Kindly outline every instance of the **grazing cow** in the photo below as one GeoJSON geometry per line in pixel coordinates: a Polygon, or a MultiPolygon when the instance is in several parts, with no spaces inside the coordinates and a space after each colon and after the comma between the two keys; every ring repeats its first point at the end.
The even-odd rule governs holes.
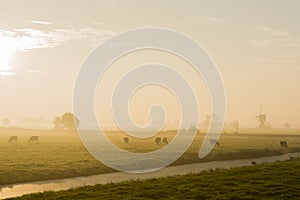
{"type": "Polygon", "coordinates": [[[168,144],[169,143],[167,138],[165,136],[162,141],[163,143],[168,144]]]}
{"type": "Polygon", "coordinates": [[[10,136],[8,142],[10,143],[14,142],[15,144],[17,142],[18,136],[10,136]]]}
{"type": "Polygon", "coordinates": [[[128,144],[129,143],[129,139],[130,138],[126,137],[124,138],[123,139],[124,143],[128,144]]]}
{"type": "Polygon", "coordinates": [[[251,163],[252,165],[256,165],[258,164],[254,161],[252,161],[251,163]]]}
{"type": "Polygon", "coordinates": [[[28,143],[38,143],[39,141],[39,136],[31,136],[29,140],[28,139],[28,143]]]}
{"type": "Polygon", "coordinates": [[[288,148],[288,145],[286,141],[280,141],[280,144],[281,148],[288,148]]]}
{"type": "Polygon", "coordinates": [[[158,146],[161,142],[161,139],[162,138],[158,137],[156,139],[155,137],[155,142],[158,146]]]}
{"type": "Polygon", "coordinates": [[[209,139],[210,144],[215,144],[219,147],[220,147],[220,143],[215,139],[209,139]]]}

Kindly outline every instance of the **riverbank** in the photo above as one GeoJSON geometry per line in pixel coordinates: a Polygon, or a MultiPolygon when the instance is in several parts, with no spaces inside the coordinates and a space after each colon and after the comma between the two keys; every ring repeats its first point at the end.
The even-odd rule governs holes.
{"type": "MultiPolygon", "coordinates": [[[[233,168],[228,170],[220,169],[213,171],[207,170],[201,173],[184,175],[178,175],[170,177],[158,178],[154,178],[146,180],[136,180],[117,183],[111,183],[103,185],[88,186],[57,192],[49,192],[27,195],[16,199],[26,200],[29,199],[108,199],[299,199],[300,197],[300,159],[293,158],[287,161],[267,163],[237,168],[233,168]]],[[[253,163],[263,161],[263,159],[251,161],[253,163]]]]}
{"type": "Polygon", "coordinates": [[[300,158],[300,153],[293,153],[284,155],[277,156],[265,157],[250,159],[244,159],[224,161],[216,161],[204,163],[199,163],[176,166],[170,166],[161,170],[154,172],[142,174],[130,174],[122,172],[110,173],[84,177],[71,178],[54,180],[33,182],[32,183],[20,184],[8,185],[1,188],[0,193],[0,198],[7,198],[20,196],[26,194],[48,191],[57,191],[89,185],[113,183],[116,183],[124,181],[139,180],[143,180],[147,179],[164,177],[178,175],[182,175],[192,173],[196,173],[218,169],[227,169],[247,166],[260,164],[268,162],[271,163],[287,160],[300,158]]]}

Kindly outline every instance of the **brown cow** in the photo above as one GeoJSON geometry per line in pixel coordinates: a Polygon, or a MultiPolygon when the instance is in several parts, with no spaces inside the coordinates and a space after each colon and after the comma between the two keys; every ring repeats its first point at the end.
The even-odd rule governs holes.
{"type": "Polygon", "coordinates": [[[13,143],[17,143],[18,136],[10,136],[8,142],[10,143],[15,142],[13,143]]]}
{"type": "Polygon", "coordinates": [[[286,141],[280,141],[280,144],[281,148],[288,148],[288,145],[286,141]]]}
{"type": "Polygon", "coordinates": [[[156,139],[155,137],[155,142],[158,146],[161,142],[161,139],[162,138],[158,137],[156,139]]]}
{"type": "Polygon", "coordinates": [[[168,144],[169,143],[167,138],[165,136],[162,141],[163,143],[168,144]]]}
{"type": "Polygon", "coordinates": [[[126,137],[124,138],[123,139],[124,143],[128,144],[129,143],[129,139],[130,138],[126,137]]]}
{"type": "Polygon", "coordinates": [[[29,140],[28,139],[28,143],[38,143],[39,141],[39,136],[31,136],[29,140]]]}

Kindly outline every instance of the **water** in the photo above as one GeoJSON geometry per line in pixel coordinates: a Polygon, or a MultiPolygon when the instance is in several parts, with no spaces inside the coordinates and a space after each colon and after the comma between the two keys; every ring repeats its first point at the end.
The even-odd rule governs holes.
{"type": "Polygon", "coordinates": [[[142,174],[132,174],[121,172],[102,174],[82,177],[59,179],[55,180],[41,181],[27,183],[21,184],[16,184],[0,186],[0,199],[10,198],[32,193],[48,191],[56,191],[65,190],[82,186],[100,184],[104,184],[114,182],[119,182],[140,179],[140,180],[144,179],[155,178],[177,175],[182,175],[190,173],[196,173],[201,172],[206,170],[217,169],[227,169],[235,167],[249,166],[253,162],[257,163],[272,162],[287,160],[292,157],[296,158],[300,158],[300,152],[296,153],[292,153],[283,155],[248,159],[244,159],[223,161],[216,161],[201,163],[190,164],[177,166],[170,166],[161,170],[154,172],[142,174]]]}

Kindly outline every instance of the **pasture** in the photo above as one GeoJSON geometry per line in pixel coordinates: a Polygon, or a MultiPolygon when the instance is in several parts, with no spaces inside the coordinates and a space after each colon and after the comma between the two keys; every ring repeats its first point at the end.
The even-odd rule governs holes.
{"type": "MultiPolygon", "coordinates": [[[[76,133],[71,131],[37,130],[10,128],[0,128],[0,185],[40,180],[53,179],[105,173],[115,171],[102,164],[91,156],[82,145],[76,133]],[[39,136],[38,142],[28,143],[30,136],[39,136]],[[8,142],[10,136],[18,136],[17,142],[8,142]]],[[[174,165],[215,160],[226,160],[242,158],[249,158],[282,154],[288,152],[295,152],[300,151],[300,135],[298,130],[280,130],[272,129],[265,131],[258,131],[254,129],[244,129],[239,134],[229,133],[224,133],[219,140],[220,146],[215,146],[212,152],[205,158],[200,160],[198,157],[198,152],[203,140],[204,134],[203,130],[197,135],[193,143],[187,151],[176,161],[172,164],[174,165]],[[279,142],[283,140],[287,142],[289,148],[281,148],[279,142]]],[[[156,150],[163,147],[168,144],[161,142],[158,146],[155,142],[155,137],[167,138],[170,143],[176,131],[167,131],[158,134],[157,136],[147,139],[139,139],[130,137],[120,132],[108,132],[107,135],[114,144],[128,151],[137,152],[147,152],[156,150]],[[128,142],[124,142],[124,137],[128,137],[128,142]]]]}
{"type": "Polygon", "coordinates": [[[268,163],[252,166],[222,170],[208,171],[196,174],[190,174],[182,176],[177,176],[144,180],[131,181],[118,183],[114,183],[102,185],[88,186],[72,189],[66,191],[38,193],[36,194],[25,195],[16,199],[24,200],[35,199],[113,199],[299,199],[300,197],[300,160],[296,159],[273,163],[268,163]]]}

